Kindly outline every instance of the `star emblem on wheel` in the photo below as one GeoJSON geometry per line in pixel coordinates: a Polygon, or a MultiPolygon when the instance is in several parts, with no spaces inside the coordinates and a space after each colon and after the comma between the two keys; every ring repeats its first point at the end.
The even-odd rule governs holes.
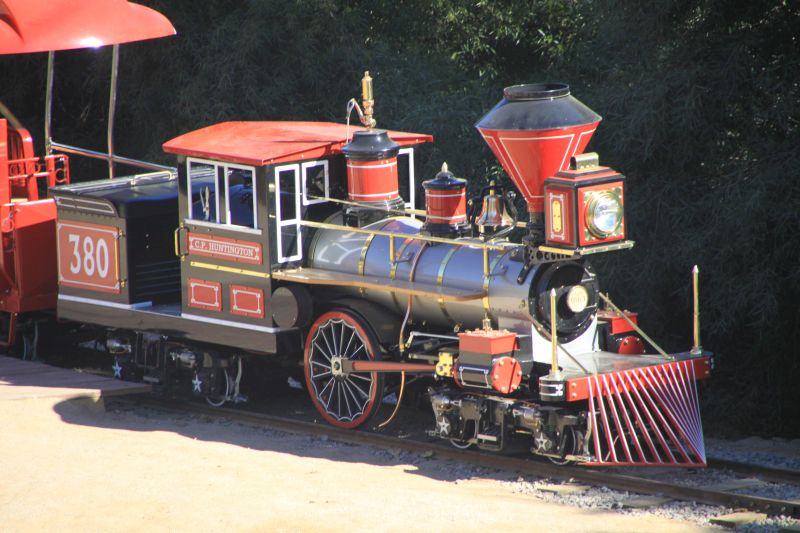
{"type": "Polygon", "coordinates": [[[114,374],[114,378],[118,379],[122,379],[122,374],[123,368],[115,358],[114,365],[112,368],[114,374]]]}
{"type": "Polygon", "coordinates": [[[199,393],[201,393],[202,380],[200,379],[198,374],[195,374],[194,378],[192,381],[193,387],[193,391],[199,393]]]}

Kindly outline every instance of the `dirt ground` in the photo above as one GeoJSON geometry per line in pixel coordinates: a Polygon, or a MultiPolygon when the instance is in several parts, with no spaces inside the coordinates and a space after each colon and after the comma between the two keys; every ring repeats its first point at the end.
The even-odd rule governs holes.
{"type": "Polygon", "coordinates": [[[356,531],[486,531],[631,532],[686,532],[705,531],[699,525],[658,518],[631,517],[606,511],[582,510],[544,502],[512,491],[503,481],[516,479],[516,474],[488,474],[448,461],[380,450],[187,415],[171,414],[109,402],[107,410],[89,400],[38,399],[0,402],[0,531],[356,531]]]}

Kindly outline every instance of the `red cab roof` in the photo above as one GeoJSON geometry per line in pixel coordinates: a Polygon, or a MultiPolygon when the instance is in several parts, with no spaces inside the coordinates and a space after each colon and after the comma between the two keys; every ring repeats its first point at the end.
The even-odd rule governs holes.
{"type": "Polygon", "coordinates": [[[0,0],[0,54],[27,53],[96,47],[174,35],[175,29],[167,18],[153,9],[123,0],[0,0]]]}
{"type": "MultiPolygon", "coordinates": [[[[257,166],[329,156],[341,153],[341,149],[350,139],[355,131],[362,128],[357,126],[326,122],[288,122],[271,121],[267,122],[229,122],[221,123],[187,133],[164,143],[164,152],[187,156],[257,166]]],[[[390,138],[402,146],[433,141],[432,135],[394,131],[387,131],[390,138]]]]}

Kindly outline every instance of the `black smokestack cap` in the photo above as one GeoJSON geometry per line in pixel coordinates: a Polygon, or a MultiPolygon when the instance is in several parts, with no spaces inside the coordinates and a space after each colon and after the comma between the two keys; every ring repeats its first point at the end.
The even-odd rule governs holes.
{"type": "Polygon", "coordinates": [[[579,101],[570,95],[570,87],[565,83],[534,83],[506,87],[503,92],[504,98],[475,125],[478,129],[499,130],[545,130],[566,128],[600,121],[601,117],[579,101]]]}
{"type": "Polygon", "coordinates": [[[348,144],[343,147],[342,151],[348,159],[356,161],[372,161],[396,157],[401,147],[391,139],[385,130],[359,130],[354,133],[353,140],[348,144]]]}

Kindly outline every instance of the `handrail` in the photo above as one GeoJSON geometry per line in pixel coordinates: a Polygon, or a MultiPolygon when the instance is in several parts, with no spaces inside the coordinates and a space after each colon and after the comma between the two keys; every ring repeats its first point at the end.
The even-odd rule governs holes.
{"type": "Polygon", "coordinates": [[[353,233],[359,233],[376,236],[384,236],[389,238],[389,261],[394,264],[396,260],[395,253],[394,238],[399,238],[415,240],[424,242],[441,243],[465,247],[481,248],[483,257],[483,274],[485,278],[489,276],[490,272],[489,257],[489,250],[494,250],[505,251],[521,245],[510,243],[505,245],[489,244],[480,241],[451,239],[418,234],[411,234],[346,226],[335,224],[320,222],[301,220],[298,225],[312,228],[336,230],[353,233]]]}
{"type": "Polygon", "coordinates": [[[155,171],[166,171],[175,172],[177,168],[115,155],[108,156],[108,154],[51,141],[50,145],[52,149],[72,154],[86,156],[92,158],[108,161],[110,159],[115,163],[120,163],[155,171]]]}
{"type": "Polygon", "coordinates": [[[502,251],[520,245],[512,243],[504,245],[492,244],[471,240],[470,241],[444,238],[418,234],[410,234],[380,230],[376,230],[314,221],[300,220],[300,225],[313,228],[324,229],[332,229],[347,232],[390,237],[400,237],[415,240],[437,243],[442,243],[481,248],[489,250],[498,250],[502,251]]]}

